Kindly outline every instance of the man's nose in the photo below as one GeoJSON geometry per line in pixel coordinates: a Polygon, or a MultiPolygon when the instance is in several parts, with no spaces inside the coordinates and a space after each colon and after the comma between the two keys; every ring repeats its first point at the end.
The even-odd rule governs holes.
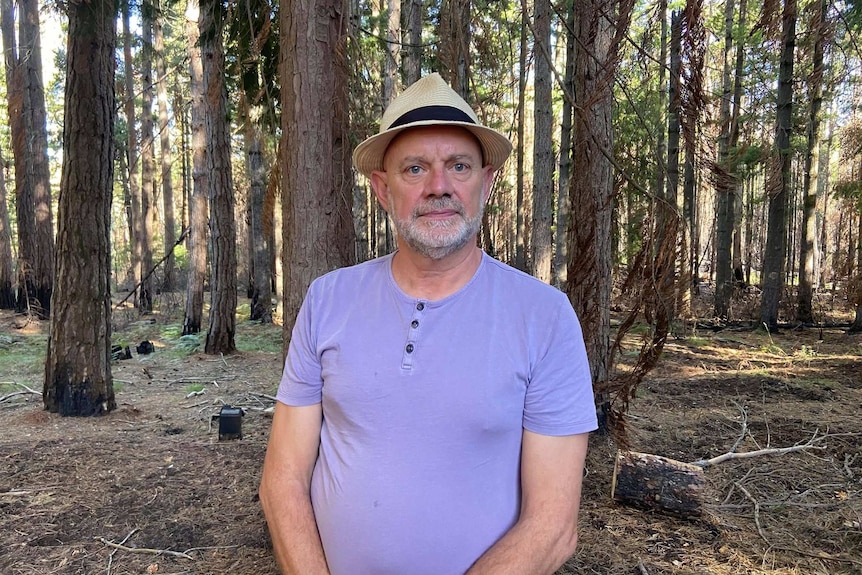
{"type": "Polygon", "coordinates": [[[444,166],[430,168],[430,171],[428,183],[428,194],[436,196],[447,196],[452,194],[452,183],[450,175],[444,166]]]}

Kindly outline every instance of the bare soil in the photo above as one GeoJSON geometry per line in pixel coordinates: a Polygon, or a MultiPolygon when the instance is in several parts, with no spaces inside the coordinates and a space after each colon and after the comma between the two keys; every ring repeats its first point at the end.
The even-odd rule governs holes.
{"type": "MultiPolygon", "coordinates": [[[[613,503],[609,495],[616,448],[607,436],[592,436],[584,490],[578,552],[558,573],[585,574],[862,574],[862,421],[862,338],[831,328],[790,330],[773,335],[741,329],[690,334],[669,343],[659,366],[641,385],[629,419],[632,449],[688,462],[721,455],[738,443],[737,452],[802,444],[816,435],[827,435],[817,449],[728,461],[705,470],[709,489],[701,516],[675,517],[613,503]]],[[[281,357],[278,351],[246,351],[223,357],[176,353],[171,342],[159,341],[158,323],[128,321],[116,331],[153,340],[155,353],[113,363],[118,409],[100,418],[63,418],[43,410],[40,396],[26,392],[0,401],[0,574],[222,574],[277,575],[256,492],[270,424],[268,412],[281,372],[281,357]],[[223,403],[246,408],[241,440],[220,441],[211,419],[223,403]]],[[[16,346],[44,340],[46,325],[0,311],[0,355],[16,353],[16,346]]],[[[0,374],[0,398],[23,389],[19,384],[41,391],[40,364],[37,360],[0,374]]],[[[240,322],[240,335],[268,339],[277,350],[281,328],[240,322]]],[[[637,353],[635,340],[625,350],[627,357],[637,353]]]]}

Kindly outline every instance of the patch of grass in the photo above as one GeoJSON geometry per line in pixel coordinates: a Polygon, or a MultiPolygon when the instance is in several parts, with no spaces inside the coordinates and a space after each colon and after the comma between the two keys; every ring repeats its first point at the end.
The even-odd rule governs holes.
{"type": "Polygon", "coordinates": [[[776,344],[771,343],[766,345],[763,345],[759,348],[759,352],[762,353],[776,355],[787,355],[782,348],[776,344]]]}
{"type": "Polygon", "coordinates": [[[695,337],[688,337],[684,339],[685,344],[691,347],[702,347],[712,344],[711,340],[702,337],[698,337],[694,336],[695,337]]]}
{"type": "Polygon", "coordinates": [[[199,392],[203,390],[205,386],[203,383],[195,383],[188,385],[186,388],[187,393],[194,393],[199,392]]]}
{"type": "Polygon", "coordinates": [[[45,357],[47,350],[47,342],[45,337],[41,335],[29,335],[16,334],[0,336],[0,380],[15,379],[28,384],[35,377],[41,378],[41,374],[44,367],[45,357]]]}
{"type": "Polygon", "coordinates": [[[261,324],[257,322],[238,322],[235,341],[238,350],[248,352],[281,353],[282,349],[282,326],[273,324],[261,324]]]}
{"type": "Polygon", "coordinates": [[[200,334],[188,334],[179,336],[175,341],[172,348],[176,353],[184,357],[190,355],[199,350],[202,346],[202,339],[205,335],[198,333],[200,334]]]}

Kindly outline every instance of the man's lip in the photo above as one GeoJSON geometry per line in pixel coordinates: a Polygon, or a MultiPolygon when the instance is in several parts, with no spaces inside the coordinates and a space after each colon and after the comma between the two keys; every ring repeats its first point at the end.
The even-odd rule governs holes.
{"type": "Polygon", "coordinates": [[[451,209],[453,210],[435,210],[422,213],[420,216],[424,217],[437,218],[454,216],[459,214],[458,210],[451,209]]]}

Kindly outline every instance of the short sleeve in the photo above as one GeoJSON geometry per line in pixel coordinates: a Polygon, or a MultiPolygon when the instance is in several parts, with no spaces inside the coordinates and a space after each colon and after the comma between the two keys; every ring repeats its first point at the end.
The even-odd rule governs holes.
{"type": "Polygon", "coordinates": [[[524,428],[537,434],[557,436],[578,434],[595,430],[597,425],[591,374],[580,323],[566,296],[560,294],[557,312],[548,321],[548,336],[543,347],[543,353],[538,357],[531,374],[525,400],[523,424],[524,428]]]}
{"type": "Polygon", "coordinates": [[[276,397],[280,402],[293,406],[306,406],[321,402],[323,381],[321,370],[320,355],[317,350],[317,340],[315,327],[317,300],[315,296],[317,283],[313,282],[301,306],[294,325],[282,377],[276,397]]]}

